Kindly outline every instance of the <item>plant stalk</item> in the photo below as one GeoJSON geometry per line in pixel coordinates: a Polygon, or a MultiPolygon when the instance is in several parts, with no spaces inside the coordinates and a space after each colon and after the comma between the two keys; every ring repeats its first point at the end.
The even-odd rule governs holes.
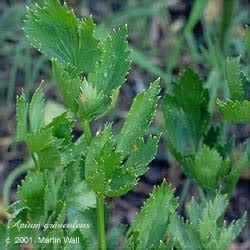
{"type": "Polygon", "coordinates": [[[83,122],[83,127],[86,139],[88,145],[90,145],[92,136],[91,133],[89,122],[90,121],[86,120],[83,122]]]}
{"type": "Polygon", "coordinates": [[[104,210],[104,197],[100,195],[97,194],[96,197],[97,215],[97,222],[98,236],[98,240],[99,250],[106,250],[106,244],[105,227],[104,210]]]}

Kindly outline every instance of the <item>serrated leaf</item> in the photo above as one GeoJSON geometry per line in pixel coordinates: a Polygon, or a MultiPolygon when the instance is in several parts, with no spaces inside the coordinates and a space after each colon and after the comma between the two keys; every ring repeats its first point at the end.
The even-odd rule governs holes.
{"type": "Polygon", "coordinates": [[[98,59],[99,55],[98,42],[93,35],[93,22],[91,18],[87,18],[81,22],[77,19],[72,10],[69,10],[66,3],[62,6],[58,0],[46,0],[43,6],[37,6],[34,8],[28,8],[24,29],[27,36],[30,40],[33,46],[34,46],[40,50],[51,59],[55,58],[65,66],[71,65],[71,66],[76,67],[78,75],[81,71],[87,72],[93,69],[94,62],[98,59]]]}
{"type": "Polygon", "coordinates": [[[245,222],[245,218],[244,217],[240,219],[236,222],[232,222],[228,227],[225,222],[222,226],[220,221],[221,217],[225,212],[225,210],[228,204],[227,196],[218,193],[213,200],[203,200],[199,205],[193,200],[187,204],[187,212],[188,218],[184,223],[184,220],[175,215],[172,217],[170,226],[168,229],[168,235],[174,242],[175,248],[180,249],[187,249],[185,250],[194,249],[203,249],[212,250],[217,249],[226,250],[231,244],[235,238],[240,232],[245,222]]]}
{"type": "Polygon", "coordinates": [[[128,116],[123,126],[118,139],[117,147],[117,151],[121,152],[124,157],[133,149],[133,146],[139,138],[143,136],[148,128],[156,112],[157,103],[159,98],[158,95],[160,91],[159,80],[158,78],[157,80],[153,82],[148,90],[143,92],[139,93],[136,97],[129,112],[128,116]]]}
{"type": "Polygon", "coordinates": [[[46,173],[45,179],[46,178],[45,190],[44,201],[45,207],[45,211],[48,212],[54,211],[57,203],[59,190],[62,184],[62,182],[64,178],[64,174],[60,171],[57,172],[56,170],[54,171],[48,171],[44,172],[46,173]]]}
{"type": "MultiPolygon", "coordinates": [[[[216,247],[216,249],[228,250],[232,243],[235,239],[240,233],[246,222],[246,213],[243,217],[237,220],[232,222],[228,227],[225,224],[220,230],[220,236],[215,247],[216,247]]],[[[212,245],[210,249],[215,249],[212,245]]]]}
{"type": "Polygon", "coordinates": [[[197,182],[204,188],[212,189],[216,189],[217,187],[217,183],[220,176],[219,175],[221,169],[223,165],[223,159],[215,149],[211,149],[205,146],[197,153],[195,157],[192,169],[189,170],[192,171],[192,174],[197,182]]]}
{"type": "Polygon", "coordinates": [[[227,77],[228,85],[230,93],[230,99],[234,101],[235,100],[239,100],[240,102],[243,98],[244,93],[243,91],[241,75],[240,62],[240,57],[236,57],[238,58],[227,58],[225,65],[226,77],[227,77]]]}
{"type": "Polygon", "coordinates": [[[38,152],[43,150],[51,146],[53,142],[52,130],[50,129],[46,129],[48,130],[42,130],[38,132],[34,133],[29,133],[26,137],[26,142],[31,152],[38,152]]]}
{"type": "Polygon", "coordinates": [[[219,100],[217,100],[217,104],[219,108],[220,113],[223,115],[224,119],[232,123],[250,123],[250,101],[246,100],[242,101],[244,102],[239,102],[238,100],[234,101],[230,100],[227,100],[223,102],[219,100]]]}
{"type": "Polygon", "coordinates": [[[125,193],[133,187],[136,183],[136,176],[133,171],[129,170],[121,166],[122,157],[120,153],[115,151],[115,142],[112,133],[111,129],[111,125],[107,125],[102,132],[97,132],[99,133],[92,141],[89,147],[88,152],[86,157],[85,168],[85,177],[88,184],[96,193],[101,194],[107,196],[120,196],[125,193]]]}
{"type": "Polygon", "coordinates": [[[147,142],[143,142],[145,141],[141,137],[138,143],[134,144],[133,149],[130,154],[124,166],[126,168],[133,168],[138,176],[142,175],[147,171],[147,167],[149,163],[153,160],[157,151],[160,136],[149,136],[147,142]]]}
{"type": "Polygon", "coordinates": [[[62,141],[61,139],[53,138],[53,141],[51,145],[42,150],[38,152],[39,166],[42,170],[48,169],[52,169],[57,166],[60,166],[61,164],[61,156],[60,151],[62,146],[62,141]]]}
{"type": "Polygon", "coordinates": [[[108,107],[111,101],[111,98],[104,96],[101,91],[101,93],[98,93],[96,88],[91,84],[88,83],[86,79],[85,78],[81,86],[81,91],[78,100],[78,114],[81,120],[87,120],[91,121],[92,119],[97,117],[104,113],[108,107]]]}
{"type": "Polygon", "coordinates": [[[177,84],[173,86],[172,94],[167,94],[164,99],[162,108],[164,115],[167,139],[173,154],[177,157],[190,153],[194,153],[197,149],[200,141],[205,133],[209,124],[210,119],[210,115],[208,111],[208,103],[209,101],[208,90],[204,88],[198,74],[196,74],[192,69],[187,69],[180,77],[177,84]]]}
{"type": "Polygon", "coordinates": [[[53,136],[54,137],[61,139],[63,139],[63,144],[67,144],[71,142],[72,136],[72,127],[73,121],[68,112],[65,112],[60,115],[55,117],[50,123],[45,126],[44,130],[51,128],[53,136]]]}
{"type": "Polygon", "coordinates": [[[79,52],[79,58],[78,65],[83,68],[84,73],[85,72],[91,72],[95,69],[95,65],[100,56],[101,51],[100,50],[98,46],[99,42],[94,36],[94,24],[92,18],[93,17],[88,17],[79,23],[79,39],[80,43],[79,52]]]}
{"type": "Polygon", "coordinates": [[[246,169],[250,167],[249,162],[249,156],[246,151],[245,153],[242,153],[239,160],[236,162],[234,168],[232,168],[232,169],[226,178],[225,178],[227,185],[225,189],[225,192],[231,194],[235,188],[236,185],[241,175],[246,169]]]}
{"type": "Polygon", "coordinates": [[[71,208],[74,208],[82,212],[86,210],[87,209],[92,208],[96,206],[96,197],[94,192],[88,188],[88,187],[85,181],[84,180],[78,183],[77,183],[73,186],[71,188],[67,193],[67,206],[71,208]]]}
{"type": "Polygon", "coordinates": [[[121,86],[125,80],[130,64],[128,47],[126,39],[127,34],[127,30],[126,25],[113,32],[103,43],[101,48],[102,52],[100,60],[96,65],[95,69],[89,76],[88,80],[92,84],[97,88],[98,92],[103,92],[104,95],[110,96],[113,90],[121,86]]]}
{"type": "Polygon", "coordinates": [[[65,104],[68,108],[70,108],[73,113],[77,113],[78,108],[77,101],[80,95],[81,78],[72,76],[69,72],[66,71],[62,65],[57,60],[53,60],[52,63],[52,68],[53,74],[55,81],[55,83],[62,97],[65,104]]]}
{"type": "Polygon", "coordinates": [[[204,246],[206,246],[213,235],[217,236],[216,235],[217,230],[217,221],[219,218],[224,212],[228,204],[227,197],[228,196],[224,195],[217,194],[214,200],[212,201],[208,201],[205,208],[203,209],[198,227],[198,231],[200,236],[200,238],[204,246]]]}
{"type": "Polygon", "coordinates": [[[35,133],[39,131],[43,124],[44,120],[45,104],[43,96],[42,87],[42,82],[39,87],[36,90],[32,97],[29,107],[29,120],[31,131],[31,132],[35,133]]]}
{"type": "MultiPolygon", "coordinates": [[[[75,238],[79,238],[79,243],[74,243],[74,250],[78,250],[87,249],[85,250],[89,249],[89,246],[87,237],[83,235],[83,233],[78,229],[73,232],[69,234],[69,237],[75,238]]],[[[68,241],[65,245],[65,250],[71,250],[72,248],[72,243],[68,243],[68,241]]]]}
{"type": "Polygon", "coordinates": [[[133,249],[131,248],[133,245],[134,249],[147,249],[152,246],[158,247],[166,235],[167,231],[170,221],[170,216],[174,213],[177,206],[177,201],[174,197],[173,192],[167,183],[164,180],[161,186],[155,187],[150,197],[146,202],[143,207],[140,211],[135,217],[131,226],[127,234],[125,244],[125,249],[133,249]],[[159,216],[159,210],[161,214],[164,214],[164,216],[159,216]]]}
{"type": "Polygon", "coordinates": [[[199,206],[194,199],[193,196],[191,201],[187,203],[186,208],[187,215],[189,219],[190,223],[193,228],[196,228],[198,226],[200,217],[201,217],[202,208],[200,204],[199,206]]]}
{"type": "Polygon", "coordinates": [[[22,184],[18,189],[17,193],[22,202],[30,209],[30,218],[37,222],[43,217],[44,213],[44,187],[45,189],[44,177],[42,173],[36,172],[29,172],[22,183],[22,184]]]}
{"type": "Polygon", "coordinates": [[[16,111],[17,129],[17,140],[24,140],[26,136],[27,132],[27,120],[28,108],[28,104],[25,97],[24,93],[21,93],[23,94],[19,97],[17,97],[16,107],[16,111]]]}
{"type": "Polygon", "coordinates": [[[173,215],[171,218],[171,222],[168,231],[169,236],[173,239],[176,248],[179,249],[187,250],[191,249],[194,250],[198,250],[203,249],[199,237],[197,233],[189,224],[185,223],[183,219],[178,217],[177,215],[173,215]]]}

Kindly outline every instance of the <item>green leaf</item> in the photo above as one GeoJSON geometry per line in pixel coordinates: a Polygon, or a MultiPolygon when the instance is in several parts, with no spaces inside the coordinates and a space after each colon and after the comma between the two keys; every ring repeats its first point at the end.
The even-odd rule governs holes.
{"type": "Polygon", "coordinates": [[[71,208],[74,208],[82,212],[86,210],[87,209],[92,208],[96,206],[96,197],[94,192],[93,191],[89,189],[85,181],[84,180],[80,182],[75,184],[67,193],[67,206],[71,208]]]}
{"type": "Polygon", "coordinates": [[[96,137],[92,141],[89,147],[88,152],[86,157],[85,168],[85,177],[88,184],[96,193],[101,194],[107,196],[120,196],[131,190],[136,183],[136,176],[132,170],[128,170],[120,165],[122,161],[122,157],[120,153],[115,151],[115,141],[111,129],[111,125],[107,125],[102,132],[99,131],[96,137]]]}
{"type": "Polygon", "coordinates": [[[178,83],[173,86],[172,94],[167,94],[164,99],[162,108],[165,120],[166,135],[172,152],[177,159],[179,155],[184,155],[190,153],[194,153],[197,149],[201,139],[206,132],[210,121],[210,115],[208,111],[208,105],[209,101],[208,90],[204,88],[198,74],[188,68],[180,77],[178,83]]]}
{"type": "Polygon", "coordinates": [[[217,100],[217,104],[219,108],[220,113],[223,115],[224,119],[232,123],[249,123],[250,121],[250,101],[246,100],[242,101],[244,102],[239,102],[238,100],[234,101],[230,100],[227,100],[224,102],[217,100]]]}
{"type": "Polygon", "coordinates": [[[78,110],[78,114],[81,120],[89,120],[89,121],[99,116],[106,111],[107,108],[111,101],[111,98],[107,98],[102,94],[97,92],[97,90],[93,85],[88,83],[86,79],[84,79],[83,84],[82,82],[80,96],[78,100],[79,109],[78,110]]]}
{"type": "Polygon", "coordinates": [[[186,211],[189,221],[190,219],[190,223],[195,229],[199,224],[202,211],[202,209],[201,205],[198,205],[194,199],[193,196],[191,201],[187,203],[186,207],[186,211]]]}
{"type": "Polygon", "coordinates": [[[31,102],[29,106],[29,119],[31,130],[34,133],[38,131],[39,131],[43,124],[44,120],[45,103],[44,101],[42,89],[42,82],[39,87],[36,90],[32,97],[31,102]]]}
{"type": "Polygon", "coordinates": [[[77,103],[78,98],[80,97],[80,93],[81,79],[80,77],[73,77],[70,73],[65,70],[61,63],[60,64],[57,60],[53,60],[52,63],[52,70],[56,85],[62,97],[65,104],[68,108],[70,108],[73,113],[77,113],[78,108],[77,103]]]}
{"type": "Polygon", "coordinates": [[[25,95],[23,92],[22,95],[19,97],[17,97],[16,107],[16,111],[17,129],[17,140],[25,140],[25,139],[27,132],[27,120],[28,108],[28,104],[26,100],[25,95]]]}
{"type": "Polygon", "coordinates": [[[155,136],[153,137],[150,135],[147,141],[148,142],[144,142],[143,138],[138,139],[138,143],[134,144],[133,149],[130,154],[124,166],[126,168],[131,168],[135,169],[136,173],[138,176],[142,175],[147,171],[147,167],[149,163],[153,160],[157,151],[160,136],[155,136]]]}
{"type": "Polygon", "coordinates": [[[64,175],[62,172],[63,171],[57,171],[58,169],[54,170],[56,171],[46,171],[45,174],[46,181],[45,186],[44,202],[45,206],[44,205],[46,213],[47,212],[51,212],[55,210],[58,199],[58,195],[63,181],[64,175]]]}
{"type": "MultiPolygon", "coordinates": [[[[78,237],[79,239],[79,243],[74,243],[74,250],[78,250],[87,249],[85,250],[89,249],[89,246],[87,237],[83,235],[83,233],[78,229],[73,232],[69,234],[69,237],[75,238],[78,237]]],[[[65,245],[65,250],[72,250],[72,243],[68,243],[68,241],[65,245]]]]}
{"type": "Polygon", "coordinates": [[[240,57],[236,57],[238,58],[227,58],[225,65],[226,77],[227,77],[228,85],[230,93],[230,99],[234,101],[237,100],[241,101],[243,98],[244,93],[243,91],[241,75],[240,62],[240,57]]]}
{"type": "Polygon", "coordinates": [[[236,162],[234,167],[225,179],[227,183],[225,190],[226,193],[232,194],[239,179],[241,175],[246,169],[250,167],[249,162],[249,155],[246,151],[245,153],[242,153],[242,154],[237,162],[236,162]]]}
{"type": "Polygon", "coordinates": [[[229,249],[232,243],[235,239],[240,233],[246,222],[246,213],[243,217],[237,220],[232,222],[227,228],[226,223],[224,223],[223,227],[219,230],[220,236],[215,247],[215,248],[212,245],[210,249],[224,249],[226,250],[229,249]]]}
{"type": "Polygon", "coordinates": [[[72,10],[69,10],[66,3],[62,6],[58,0],[46,0],[43,6],[37,6],[34,8],[28,8],[28,12],[26,17],[24,30],[32,45],[40,50],[51,59],[55,58],[64,66],[71,66],[76,67],[77,73],[93,71],[93,67],[99,56],[98,41],[94,38],[93,33],[94,24],[91,18],[87,18],[83,21],[78,20],[72,10]]]}
{"type": "Polygon", "coordinates": [[[171,215],[174,213],[177,206],[177,201],[174,197],[173,192],[164,179],[161,186],[155,187],[150,197],[146,202],[143,207],[134,219],[132,224],[127,234],[125,244],[125,249],[149,249],[149,247],[154,246],[156,247],[159,246],[166,235],[170,220],[171,215]],[[159,216],[159,212],[164,215],[165,216],[159,216]]]}
{"type": "Polygon", "coordinates": [[[84,72],[90,72],[94,70],[95,66],[96,63],[100,56],[100,52],[101,52],[98,46],[99,42],[94,36],[94,24],[91,16],[84,19],[84,20],[80,22],[79,29],[79,41],[80,45],[78,55],[79,53],[78,64],[81,68],[82,67],[84,72]]]}
{"type": "Polygon", "coordinates": [[[204,188],[215,189],[217,188],[217,183],[219,179],[219,174],[223,164],[223,159],[215,149],[211,149],[205,146],[197,153],[195,157],[194,162],[192,169],[192,174],[197,182],[204,188]]]}
{"type": "Polygon", "coordinates": [[[49,169],[51,170],[53,168],[61,165],[61,156],[60,151],[62,147],[62,140],[54,138],[53,137],[53,142],[49,146],[38,152],[39,166],[42,170],[49,169]]]}
{"type": "Polygon", "coordinates": [[[223,226],[220,220],[223,215],[228,204],[227,196],[218,193],[213,200],[203,200],[199,205],[193,200],[186,205],[188,218],[184,223],[184,220],[177,217],[177,215],[172,216],[171,223],[168,229],[168,236],[173,240],[175,245],[175,249],[187,249],[185,250],[194,249],[202,249],[215,250],[213,249],[227,250],[233,241],[240,232],[245,223],[245,216],[235,222],[232,222],[228,227],[224,221],[223,226]]]}
{"type": "Polygon", "coordinates": [[[68,112],[65,112],[60,115],[54,118],[53,119],[50,123],[45,126],[44,130],[51,128],[53,136],[59,139],[63,139],[63,144],[67,144],[71,142],[72,136],[72,126],[73,122],[72,118],[69,114],[68,112]]]}
{"type": "Polygon", "coordinates": [[[218,194],[213,201],[208,201],[205,208],[203,209],[200,220],[197,230],[199,232],[200,238],[204,246],[209,243],[209,240],[213,237],[217,237],[217,221],[223,214],[228,204],[227,197],[226,195],[222,195],[218,194]]]}
{"type": "Polygon", "coordinates": [[[17,193],[22,202],[30,209],[30,212],[29,212],[31,219],[38,222],[42,217],[44,214],[44,190],[45,186],[43,174],[38,172],[29,172],[22,183],[22,184],[18,189],[17,193]]]}
{"type": "Polygon", "coordinates": [[[38,152],[43,150],[46,148],[47,148],[52,145],[53,141],[52,130],[50,129],[46,129],[48,130],[42,130],[39,132],[33,133],[29,133],[26,137],[26,142],[31,152],[38,152]]]}
{"type": "Polygon", "coordinates": [[[176,215],[171,216],[171,222],[168,231],[169,236],[173,239],[176,248],[179,249],[187,250],[191,249],[194,250],[198,250],[203,249],[200,241],[199,236],[195,230],[188,224],[184,222],[182,218],[180,218],[176,215]]]}
{"type": "Polygon", "coordinates": [[[118,141],[117,147],[117,151],[121,152],[124,157],[133,149],[133,146],[139,138],[143,136],[148,128],[156,112],[157,103],[159,99],[158,95],[160,91],[159,80],[158,78],[156,81],[151,84],[150,88],[146,91],[139,93],[136,97],[129,112],[128,116],[122,128],[118,141]]]}
{"type": "Polygon", "coordinates": [[[126,39],[127,35],[127,28],[128,27],[124,26],[114,31],[103,43],[101,48],[102,52],[100,60],[96,65],[95,70],[91,73],[89,75],[88,81],[96,87],[98,92],[103,92],[104,95],[110,96],[113,90],[121,86],[125,80],[130,64],[128,47],[126,39]]]}

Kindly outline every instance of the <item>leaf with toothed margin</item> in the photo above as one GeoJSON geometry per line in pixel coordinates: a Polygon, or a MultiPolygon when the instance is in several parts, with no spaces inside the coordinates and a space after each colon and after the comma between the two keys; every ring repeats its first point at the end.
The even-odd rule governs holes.
{"type": "Polygon", "coordinates": [[[227,58],[227,59],[225,63],[225,71],[227,79],[230,95],[230,99],[234,101],[235,100],[242,101],[244,93],[242,83],[241,73],[240,64],[240,57],[235,57],[237,58],[227,58]]]}
{"type": "Polygon", "coordinates": [[[110,137],[112,136],[111,129],[111,125],[107,125],[102,132],[98,131],[99,135],[98,133],[96,136],[92,141],[89,147],[85,163],[85,178],[89,186],[96,192],[104,192],[104,190],[108,190],[109,188],[108,184],[108,180],[106,180],[105,175],[103,168],[103,163],[101,167],[98,163],[98,160],[100,160],[102,155],[103,148],[108,141],[112,142],[110,137]]]}
{"type": "Polygon", "coordinates": [[[241,154],[238,160],[235,164],[235,165],[231,170],[229,174],[225,177],[226,184],[227,184],[224,191],[229,194],[233,194],[232,193],[235,189],[235,187],[241,175],[245,170],[250,168],[250,156],[249,152],[245,151],[245,152],[241,154]]]}
{"type": "Polygon", "coordinates": [[[55,210],[56,206],[59,196],[58,194],[64,178],[64,174],[61,169],[56,169],[53,171],[47,171],[46,169],[45,176],[46,182],[45,186],[44,203],[45,204],[44,207],[46,213],[52,212],[55,210]]]}
{"type": "Polygon", "coordinates": [[[104,95],[111,96],[112,90],[116,89],[121,86],[124,82],[130,66],[128,45],[126,40],[127,32],[127,26],[122,26],[118,30],[114,30],[112,34],[104,41],[101,48],[102,52],[100,60],[96,65],[94,71],[89,74],[88,81],[92,84],[97,88],[98,92],[103,92],[104,95]]]}
{"type": "Polygon", "coordinates": [[[27,120],[28,108],[28,104],[26,100],[24,92],[23,94],[22,92],[21,96],[17,97],[16,106],[16,111],[17,129],[17,140],[25,140],[25,138],[27,134],[27,120]]]}
{"type": "Polygon", "coordinates": [[[67,196],[66,194],[67,199],[66,203],[68,208],[73,208],[78,210],[82,212],[90,208],[96,207],[96,196],[93,190],[90,190],[85,181],[84,180],[74,185],[68,190],[67,191],[67,196]]]}
{"type": "Polygon", "coordinates": [[[65,112],[60,115],[55,117],[51,122],[44,127],[45,130],[51,128],[52,130],[53,137],[55,137],[59,139],[63,139],[63,145],[66,145],[70,143],[72,138],[72,126],[73,122],[72,118],[69,114],[68,112],[65,112]]]}
{"type": "Polygon", "coordinates": [[[85,79],[84,79],[81,85],[81,89],[80,94],[78,100],[78,115],[82,121],[87,120],[91,121],[93,119],[99,116],[104,113],[107,109],[111,102],[111,98],[103,95],[102,92],[98,92],[96,88],[96,87],[91,84],[85,79]]]}
{"type": "Polygon", "coordinates": [[[85,168],[85,177],[88,184],[95,192],[109,197],[116,196],[120,196],[127,192],[135,186],[136,182],[136,176],[133,170],[129,170],[121,166],[122,158],[121,154],[115,151],[115,141],[111,129],[111,123],[105,126],[104,130],[97,135],[92,141],[89,147],[88,152],[86,157],[85,168]]]}
{"type": "Polygon", "coordinates": [[[10,243],[4,248],[2,249],[7,249],[7,250],[11,249],[16,250],[16,249],[20,250],[21,249],[19,245],[15,243],[16,237],[32,237],[36,238],[37,236],[37,232],[41,227],[40,223],[38,221],[38,223],[33,220],[31,223],[31,220],[30,215],[31,209],[24,204],[24,203],[19,200],[19,201],[13,203],[8,209],[10,213],[10,217],[8,218],[7,229],[7,233],[6,238],[10,238],[10,243]],[[29,223],[33,224],[35,228],[28,228],[24,226],[26,223],[26,226],[28,222],[29,223]]]}
{"type": "Polygon", "coordinates": [[[208,111],[208,100],[209,102],[208,90],[204,88],[198,74],[191,69],[187,69],[181,74],[177,84],[173,85],[173,89],[172,94],[168,94],[164,97],[162,108],[165,121],[166,135],[172,152],[176,158],[183,155],[195,152],[198,147],[200,141],[207,130],[210,119],[210,115],[208,111]]]}
{"type": "Polygon", "coordinates": [[[228,227],[225,222],[221,228],[220,227],[219,234],[219,239],[216,241],[209,241],[208,246],[209,246],[211,250],[216,249],[229,249],[232,243],[235,239],[240,233],[246,222],[246,214],[243,214],[245,215],[241,218],[235,221],[233,221],[228,227]]]}
{"type": "Polygon", "coordinates": [[[47,169],[51,169],[58,166],[62,165],[61,162],[61,152],[63,140],[61,139],[53,138],[53,141],[51,145],[42,150],[37,153],[38,157],[38,163],[39,167],[43,170],[47,169]]]}
{"type": "Polygon", "coordinates": [[[44,177],[42,173],[38,172],[29,172],[19,187],[17,192],[18,196],[21,200],[30,210],[29,214],[31,219],[37,222],[43,217],[44,213],[44,190],[45,186],[44,177]]]}
{"type": "Polygon", "coordinates": [[[215,190],[218,186],[218,181],[221,176],[220,177],[220,172],[222,168],[223,164],[223,159],[215,149],[211,149],[207,146],[203,146],[203,147],[195,156],[194,161],[191,168],[189,170],[191,173],[193,177],[199,184],[199,185],[205,189],[210,189],[215,190]]]}
{"type": "Polygon", "coordinates": [[[94,24],[91,17],[86,18],[82,21],[78,20],[72,10],[69,10],[66,4],[62,5],[60,4],[59,0],[46,0],[43,6],[37,5],[33,8],[28,7],[24,30],[32,45],[37,48],[43,53],[51,59],[55,58],[63,64],[63,66],[74,66],[77,70],[77,74],[91,71],[94,67],[94,63],[98,60],[100,53],[98,46],[99,42],[94,36],[94,24]]]}
{"type": "Polygon", "coordinates": [[[77,101],[80,95],[81,78],[79,77],[73,77],[70,73],[65,70],[61,63],[60,64],[57,60],[53,60],[52,63],[52,67],[53,75],[55,82],[56,85],[62,97],[65,104],[72,112],[76,114],[78,109],[77,101]]]}
{"type": "Polygon", "coordinates": [[[146,172],[148,168],[147,169],[148,164],[152,161],[156,154],[160,137],[161,136],[152,136],[151,134],[145,143],[143,138],[140,138],[137,143],[134,144],[133,149],[130,154],[124,166],[124,168],[128,168],[128,169],[132,168],[136,173],[138,176],[142,175],[146,172]]]}
{"type": "Polygon", "coordinates": [[[152,245],[156,247],[160,245],[161,241],[165,238],[170,221],[170,216],[174,213],[177,206],[177,201],[173,194],[173,192],[168,184],[164,180],[160,186],[154,188],[152,193],[140,211],[135,217],[130,228],[127,233],[126,237],[125,246],[126,249],[131,249],[132,245],[135,247],[132,249],[149,249],[152,245]],[[159,216],[159,212],[164,215],[165,216],[159,216]]]}
{"type": "Polygon", "coordinates": [[[198,235],[194,228],[189,224],[184,222],[184,219],[176,215],[178,214],[174,214],[171,218],[170,227],[169,225],[168,231],[168,235],[174,242],[175,248],[180,249],[189,250],[187,249],[198,250],[203,249],[198,235]]]}
{"type": "Polygon", "coordinates": [[[234,101],[230,100],[223,101],[217,100],[217,104],[220,112],[224,118],[226,120],[232,123],[250,123],[250,101],[246,100],[242,101],[244,102],[239,102],[238,100],[234,101]]]}
{"type": "Polygon", "coordinates": [[[36,133],[34,132],[38,132],[41,128],[43,124],[44,120],[45,105],[42,88],[42,82],[39,87],[36,90],[32,97],[31,101],[29,105],[29,121],[31,129],[31,132],[36,133]]]}
{"type": "Polygon", "coordinates": [[[210,250],[219,249],[226,250],[231,245],[233,241],[239,234],[245,223],[245,214],[243,217],[227,226],[225,222],[222,225],[219,221],[221,217],[225,212],[225,210],[228,204],[227,196],[222,194],[218,193],[213,200],[203,200],[199,205],[193,200],[186,205],[188,219],[185,222],[184,219],[180,218],[176,215],[173,216],[171,220],[170,226],[168,229],[168,237],[172,238],[175,244],[175,248],[180,249],[206,249],[210,250]]]}
{"type": "Polygon", "coordinates": [[[133,146],[139,138],[143,136],[148,128],[156,112],[157,103],[159,99],[158,95],[160,91],[159,80],[158,79],[152,83],[147,91],[142,92],[137,95],[134,101],[130,110],[127,118],[123,126],[118,139],[117,151],[121,152],[123,156],[126,156],[132,149],[133,151],[133,146]]]}
{"type": "Polygon", "coordinates": [[[227,196],[218,194],[212,201],[208,201],[202,212],[197,230],[199,233],[200,238],[203,244],[204,244],[208,243],[213,234],[216,234],[217,230],[217,221],[223,214],[228,204],[227,196]]]}
{"type": "Polygon", "coordinates": [[[65,146],[61,151],[60,153],[62,165],[65,166],[73,162],[78,162],[80,161],[82,157],[86,155],[87,144],[86,143],[85,136],[83,135],[77,139],[74,143],[70,143],[65,146]]]}
{"type": "Polygon", "coordinates": [[[52,129],[45,129],[47,130],[42,130],[38,132],[34,133],[30,133],[26,136],[26,140],[25,140],[31,152],[38,152],[43,150],[51,146],[53,142],[52,129]]]}

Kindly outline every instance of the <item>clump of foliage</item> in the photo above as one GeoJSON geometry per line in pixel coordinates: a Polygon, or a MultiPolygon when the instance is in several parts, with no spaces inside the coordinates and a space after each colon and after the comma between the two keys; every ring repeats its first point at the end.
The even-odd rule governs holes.
{"type": "MultiPolygon", "coordinates": [[[[128,45],[126,41],[127,31],[126,26],[116,29],[104,40],[96,38],[94,22],[90,16],[80,21],[70,9],[56,0],[46,0],[43,5],[28,9],[25,27],[25,31],[32,44],[51,60],[55,84],[63,100],[66,110],[48,122],[44,121],[45,103],[42,82],[30,100],[22,93],[17,99],[17,139],[26,143],[35,165],[28,173],[17,190],[18,200],[9,207],[10,218],[7,225],[0,224],[1,246],[5,249],[21,249],[20,245],[15,243],[15,237],[28,237],[28,242],[35,249],[71,249],[72,245],[66,242],[43,244],[36,239],[44,237],[78,237],[80,242],[74,245],[74,249],[116,249],[118,242],[127,249],[226,249],[240,232],[245,222],[244,217],[227,226],[222,220],[230,196],[239,178],[240,174],[249,164],[249,149],[246,142],[242,147],[242,154],[235,160],[232,155],[233,142],[226,143],[222,141],[220,127],[213,126],[210,112],[208,110],[209,94],[196,73],[188,68],[180,77],[178,83],[173,85],[171,92],[167,93],[163,100],[162,107],[165,119],[165,132],[170,150],[182,166],[185,173],[201,187],[203,196],[199,204],[193,200],[186,205],[188,220],[181,219],[177,214],[178,200],[165,180],[154,190],[125,234],[118,226],[115,233],[105,234],[105,198],[121,196],[134,188],[139,179],[147,170],[156,153],[160,135],[145,136],[156,113],[160,90],[159,80],[154,81],[148,89],[138,94],[119,133],[115,135],[112,130],[112,123],[108,123],[93,136],[90,123],[105,115],[114,108],[119,93],[119,89],[124,82],[130,66],[128,45]],[[88,229],[47,228],[46,225],[65,224],[82,223],[91,224],[88,229]],[[83,134],[75,141],[72,136],[73,127],[77,119],[83,127],[83,134]],[[17,228],[12,225],[21,223],[41,225],[39,227],[17,228]]],[[[239,59],[228,59],[227,66],[231,102],[241,102],[242,112],[236,117],[232,116],[233,110],[225,102],[218,101],[219,108],[226,120],[240,122],[249,122],[248,101],[243,101],[243,86],[248,80],[239,70],[239,59]]]]}

